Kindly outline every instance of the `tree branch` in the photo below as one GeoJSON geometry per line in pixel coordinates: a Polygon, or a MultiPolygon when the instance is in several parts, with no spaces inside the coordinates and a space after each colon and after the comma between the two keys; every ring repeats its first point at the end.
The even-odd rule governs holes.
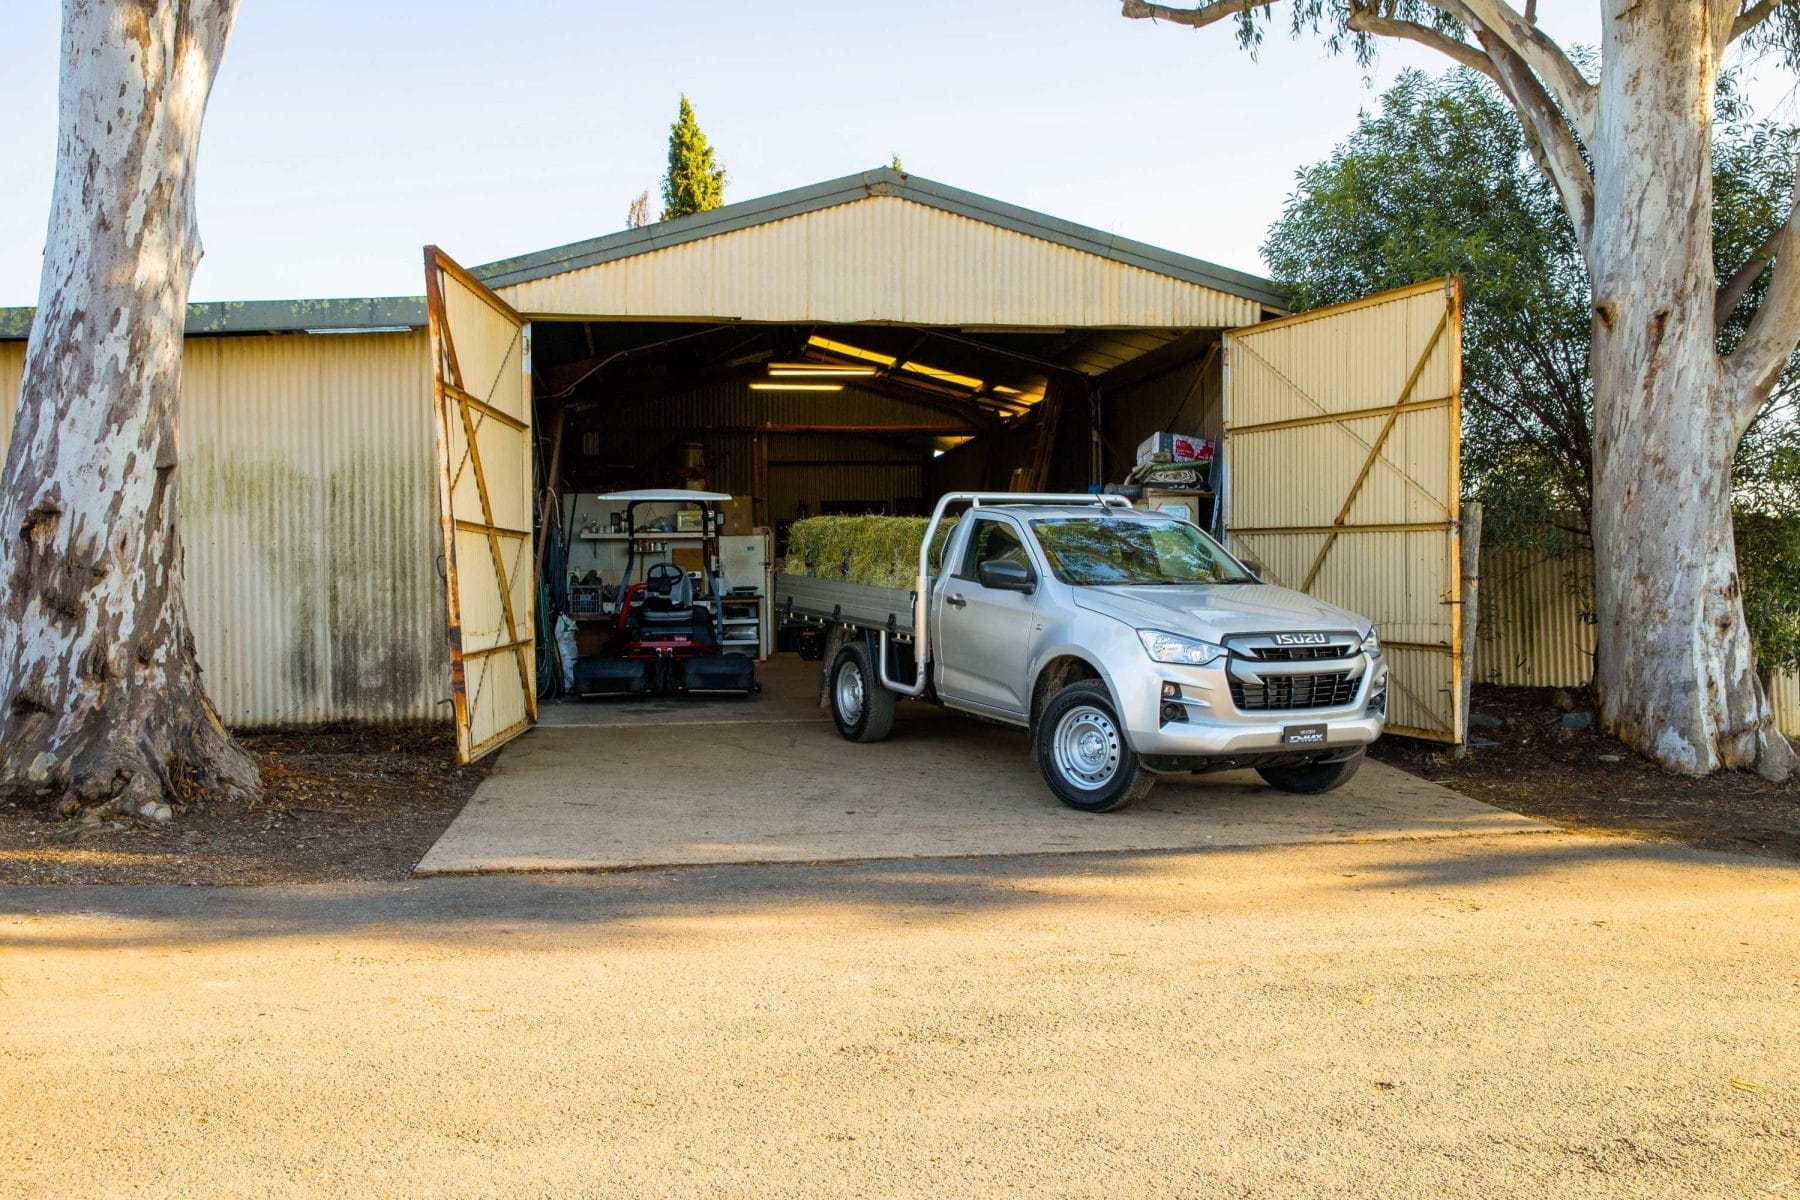
{"type": "MultiPolygon", "coordinates": [[[[1498,81],[1520,117],[1528,143],[1539,166],[1554,185],[1573,224],[1581,251],[1586,254],[1592,232],[1594,201],[1592,177],[1568,121],[1522,58],[1501,38],[1485,28],[1478,20],[1466,20],[1497,70],[1498,81]]],[[[1459,0],[1445,0],[1447,10],[1452,5],[1466,13],[1459,0]]]]}
{"type": "Polygon", "coordinates": [[[1734,41],[1750,31],[1773,15],[1780,7],[1783,0],[1759,0],[1737,16],[1733,23],[1727,41],[1734,41]]]}
{"type": "Polygon", "coordinates": [[[1347,25],[1353,31],[1417,42],[1439,52],[1468,68],[1478,71],[1498,83],[1500,78],[1491,59],[1478,48],[1425,25],[1378,16],[1368,9],[1352,7],[1347,25]]]}
{"type": "Polygon", "coordinates": [[[1464,23],[1477,25],[1506,44],[1536,76],[1542,86],[1557,103],[1584,142],[1592,139],[1597,88],[1585,78],[1559,45],[1503,0],[1458,0],[1455,4],[1437,5],[1445,11],[1460,10],[1475,21],[1464,23]]]}
{"type": "Polygon", "coordinates": [[[1731,399],[1738,436],[1748,429],[1800,343],[1800,228],[1796,228],[1796,214],[1800,212],[1800,162],[1788,218],[1766,246],[1774,262],[1769,287],[1741,343],[1727,360],[1727,383],[1739,393],[1731,399]]]}
{"type": "Polygon", "coordinates": [[[1722,329],[1750,289],[1774,260],[1776,246],[1784,231],[1784,227],[1773,231],[1748,259],[1720,289],[1716,299],[1714,316],[1715,330],[1722,329]]]}
{"type": "Polygon", "coordinates": [[[1269,7],[1275,0],[1211,0],[1194,8],[1181,8],[1138,0],[1122,0],[1122,15],[1127,18],[1160,20],[1201,28],[1231,16],[1239,15],[1251,8],[1269,7]]]}

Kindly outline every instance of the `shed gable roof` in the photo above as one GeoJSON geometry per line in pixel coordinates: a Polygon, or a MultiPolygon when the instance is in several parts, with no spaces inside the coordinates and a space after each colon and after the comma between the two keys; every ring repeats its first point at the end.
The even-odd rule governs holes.
{"type": "MultiPolygon", "coordinates": [[[[473,273],[525,311],[597,316],[932,323],[1222,327],[1255,323],[1269,310],[1286,312],[1287,302],[1272,281],[911,175],[883,168],[471,268],[473,273]],[[811,243],[810,276],[786,278],[787,295],[766,312],[692,311],[711,285],[715,307],[733,300],[718,294],[720,256],[773,261],[757,233],[811,243]],[[853,264],[864,276],[860,297],[836,297],[837,307],[861,305],[859,311],[807,312],[795,308],[794,289],[819,297],[819,271],[847,252],[886,256],[853,264]],[[922,305],[920,277],[953,264],[976,277],[959,281],[961,303],[922,305]],[[1085,302],[1093,312],[1043,308],[1001,312],[998,299],[1052,296],[1077,307],[1085,302]],[[933,242],[928,256],[902,254],[922,232],[933,242]],[[883,245],[844,240],[848,236],[888,239],[883,245]],[[1033,250],[1020,250],[1023,238],[1037,243],[1033,250]]],[[[373,330],[424,325],[424,299],[412,297],[190,303],[185,330],[190,335],[373,330]]],[[[0,308],[0,341],[27,337],[33,308],[0,308]]]]}
{"type": "Polygon", "coordinates": [[[720,208],[474,267],[473,273],[498,290],[726,234],[770,224],[877,197],[896,198],[1111,261],[1285,311],[1288,302],[1270,280],[883,167],[856,175],[727,205],[720,208]]]}

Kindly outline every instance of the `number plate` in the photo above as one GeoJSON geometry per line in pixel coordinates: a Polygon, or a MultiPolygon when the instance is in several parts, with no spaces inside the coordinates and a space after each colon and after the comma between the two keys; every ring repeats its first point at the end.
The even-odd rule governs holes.
{"type": "Polygon", "coordinates": [[[1323,724],[1285,726],[1282,735],[1282,744],[1289,746],[1325,745],[1327,726],[1323,724]]]}

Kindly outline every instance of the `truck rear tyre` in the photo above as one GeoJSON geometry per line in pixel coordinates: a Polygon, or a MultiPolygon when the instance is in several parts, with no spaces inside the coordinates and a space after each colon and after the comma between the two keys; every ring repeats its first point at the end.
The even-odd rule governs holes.
{"type": "Polygon", "coordinates": [[[831,666],[829,694],[834,723],[842,736],[854,742],[878,742],[888,737],[892,729],[897,695],[881,685],[868,647],[860,641],[842,647],[831,666]]]}
{"type": "Polygon", "coordinates": [[[1104,682],[1085,679],[1062,688],[1045,706],[1033,731],[1034,752],[1042,775],[1053,793],[1065,804],[1080,811],[1100,813],[1120,810],[1149,793],[1156,776],[1144,769],[1138,755],[1130,746],[1104,682]]]}
{"type": "Polygon", "coordinates": [[[1318,794],[1332,791],[1346,782],[1357,772],[1365,757],[1365,752],[1359,749],[1352,757],[1339,761],[1298,766],[1257,768],[1257,773],[1269,784],[1278,790],[1296,794],[1318,794]]]}

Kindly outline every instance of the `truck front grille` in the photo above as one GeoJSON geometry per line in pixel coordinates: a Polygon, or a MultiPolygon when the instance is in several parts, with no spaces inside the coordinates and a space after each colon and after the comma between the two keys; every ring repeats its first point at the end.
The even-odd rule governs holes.
{"type": "Polygon", "coordinates": [[[1344,672],[1306,675],[1268,676],[1262,686],[1248,686],[1234,679],[1229,682],[1233,702],[1239,711],[1278,711],[1328,708],[1350,704],[1354,698],[1358,680],[1344,672]]]}
{"type": "Polygon", "coordinates": [[[1237,652],[1259,661],[1310,661],[1348,658],[1355,648],[1348,644],[1329,645],[1299,646],[1265,646],[1245,648],[1237,652]]]}

